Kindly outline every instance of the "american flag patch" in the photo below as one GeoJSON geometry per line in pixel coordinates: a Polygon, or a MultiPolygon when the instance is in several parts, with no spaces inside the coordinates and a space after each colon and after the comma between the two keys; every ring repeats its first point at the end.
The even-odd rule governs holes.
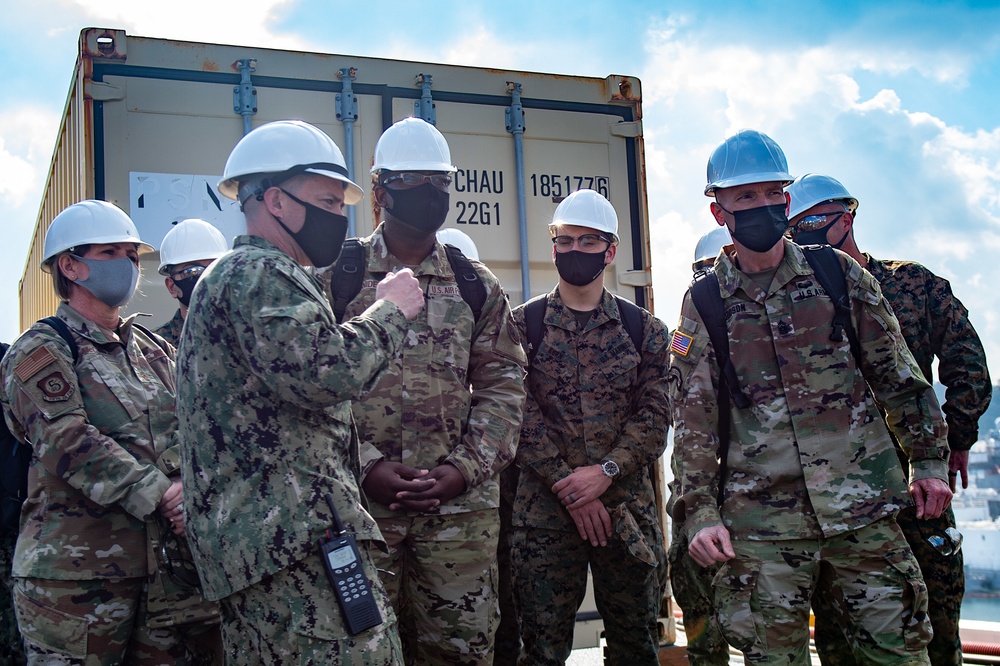
{"type": "Polygon", "coordinates": [[[41,370],[56,361],[56,357],[45,347],[40,347],[18,364],[15,369],[15,373],[21,381],[26,381],[36,374],[41,370]]]}
{"type": "Polygon", "coordinates": [[[693,341],[692,337],[676,330],[673,334],[670,345],[670,351],[681,356],[687,356],[690,350],[693,341]]]}

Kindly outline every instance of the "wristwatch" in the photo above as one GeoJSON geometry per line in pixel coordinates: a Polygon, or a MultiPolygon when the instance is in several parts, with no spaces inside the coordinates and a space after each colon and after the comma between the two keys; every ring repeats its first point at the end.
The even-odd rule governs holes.
{"type": "Polygon", "coordinates": [[[601,467],[604,475],[613,480],[616,479],[620,472],[619,466],[613,461],[607,460],[601,463],[601,467]]]}

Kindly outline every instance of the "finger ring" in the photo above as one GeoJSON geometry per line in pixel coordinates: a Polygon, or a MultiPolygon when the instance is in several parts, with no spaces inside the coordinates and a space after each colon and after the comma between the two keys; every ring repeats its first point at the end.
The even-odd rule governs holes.
{"type": "Polygon", "coordinates": [[[573,494],[572,493],[568,495],[569,504],[570,503],[574,503],[575,501],[573,494]]]}

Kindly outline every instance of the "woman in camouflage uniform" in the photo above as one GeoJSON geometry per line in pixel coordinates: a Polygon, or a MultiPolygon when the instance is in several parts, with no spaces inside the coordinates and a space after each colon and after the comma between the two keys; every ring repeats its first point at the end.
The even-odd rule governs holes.
{"type": "MultiPolygon", "coordinates": [[[[13,565],[15,610],[30,664],[189,663],[189,639],[176,627],[152,628],[146,590],[154,589],[156,565],[147,543],[157,514],[179,536],[183,534],[181,483],[178,473],[173,348],[133,322],[135,315],[121,319],[118,309],[130,299],[138,282],[138,253],[153,250],[140,240],[132,220],[116,206],[100,201],[84,201],[68,207],[53,220],[45,239],[43,270],[51,273],[61,302],[55,317],[37,323],[14,343],[0,366],[0,398],[15,436],[32,444],[33,456],[13,565]]],[[[201,623],[196,631],[204,636],[215,628],[201,623]]]]}

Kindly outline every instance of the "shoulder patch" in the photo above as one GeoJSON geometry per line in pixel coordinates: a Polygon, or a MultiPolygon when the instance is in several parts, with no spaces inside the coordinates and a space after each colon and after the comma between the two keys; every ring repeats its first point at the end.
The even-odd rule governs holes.
{"type": "Polygon", "coordinates": [[[59,402],[67,400],[73,393],[73,385],[64,378],[62,372],[58,370],[47,375],[38,381],[36,385],[41,392],[44,399],[51,402],[59,402]]]}
{"type": "Polygon", "coordinates": [[[22,382],[25,382],[45,368],[56,361],[55,355],[45,346],[41,346],[20,362],[15,368],[15,373],[22,382]]]}
{"type": "Polygon", "coordinates": [[[693,341],[692,337],[678,330],[675,330],[672,336],[669,351],[683,357],[686,357],[690,351],[693,341]]]}

